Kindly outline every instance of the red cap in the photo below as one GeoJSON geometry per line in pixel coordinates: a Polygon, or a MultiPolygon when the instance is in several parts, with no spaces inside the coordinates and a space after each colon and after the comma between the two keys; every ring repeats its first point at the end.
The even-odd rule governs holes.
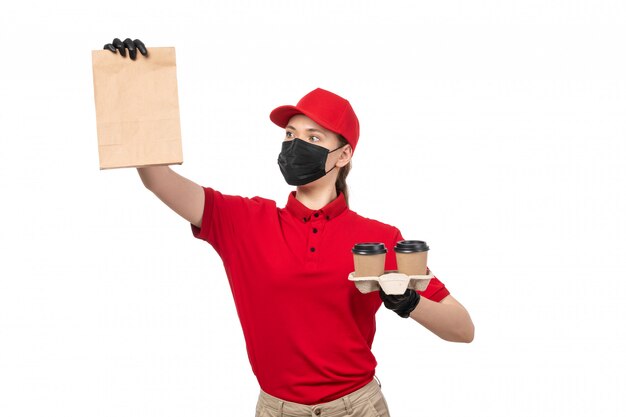
{"type": "Polygon", "coordinates": [[[287,105],[278,107],[270,113],[270,119],[277,125],[281,127],[286,127],[290,118],[297,114],[304,114],[323,127],[327,129],[343,136],[351,146],[354,152],[359,136],[359,123],[356,115],[349,102],[345,99],[333,93],[323,89],[318,88],[306,94],[295,106],[287,105]]]}

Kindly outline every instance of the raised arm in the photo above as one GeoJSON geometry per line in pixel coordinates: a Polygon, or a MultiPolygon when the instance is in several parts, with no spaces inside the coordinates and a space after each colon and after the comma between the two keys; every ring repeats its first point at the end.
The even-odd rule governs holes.
{"type": "MultiPolygon", "coordinates": [[[[204,207],[204,191],[201,186],[176,173],[168,166],[150,166],[148,167],[137,168],[140,177],[144,185],[169,207],[185,219],[197,227],[201,226],[204,207]]],[[[129,57],[133,61],[137,59],[137,50],[144,56],[148,56],[148,51],[143,42],[138,39],[132,40],[128,37],[122,42],[119,38],[115,38],[112,43],[104,45],[103,49],[107,49],[113,53],[118,53],[122,58],[126,58],[126,49],[128,49],[129,57]]]]}
{"type": "Polygon", "coordinates": [[[197,227],[201,226],[204,207],[204,189],[199,185],[175,172],[168,166],[152,166],[148,167],[137,168],[140,177],[145,187],[151,191],[162,201],[175,212],[197,227]]]}

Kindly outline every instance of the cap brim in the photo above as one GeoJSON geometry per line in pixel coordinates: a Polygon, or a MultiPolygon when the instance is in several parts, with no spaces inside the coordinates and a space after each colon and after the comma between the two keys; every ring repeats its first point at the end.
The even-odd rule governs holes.
{"type": "Polygon", "coordinates": [[[277,125],[282,128],[286,127],[290,119],[294,116],[298,114],[305,114],[296,107],[291,105],[286,105],[275,108],[270,114],[271,121],[277,125]]]}

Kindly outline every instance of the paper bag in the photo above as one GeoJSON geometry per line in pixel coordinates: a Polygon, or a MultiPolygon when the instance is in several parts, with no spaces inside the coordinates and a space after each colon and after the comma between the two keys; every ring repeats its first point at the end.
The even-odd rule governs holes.
{"type": "Polygon", "coordinates": [[[92,50],[93,76],[100,169],[154,165],[182,164],[182,149],[176,71],[175,49],[171,47],[149,47],[147,58],[138,53],[135,61],[107,50],[92,50]]]}

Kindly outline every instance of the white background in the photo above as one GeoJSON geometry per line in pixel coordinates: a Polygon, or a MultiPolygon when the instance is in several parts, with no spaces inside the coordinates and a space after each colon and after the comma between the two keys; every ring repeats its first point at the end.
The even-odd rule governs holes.
{"type": "Polygon", "coordinates": [[[417,2],[403,1],[187,1],[133,2],[25,1],[5,3],[0,14],[0,192],[0,416],[252,416],[259,389],[247,359],[243,337],[221,261],[209,245],[192,237],[189,225],[144,188],[135,169],[99,171],[90,52],[119,37],[140,38],[148,46],[176,46],[184,164],[173,169],[196,182],[232,194],[268,197],[283,207],[289,191],[275,163],[283,132],[268,120],[270,109],[291,103],[318,86],[349,98],[363,126],[350,177],[351,207],[360,214],[400,227],[405,237],[426,240],[431,246],[429,266],[469,311],[477,328],[473,344],[455,344],[441,340],[417,324],[381,308],[373,350],[379,362],[377,370],[393,416],[623,416],[626,411],[625,234],[626,4],[622,1],[493,0],[417,2]]]}

